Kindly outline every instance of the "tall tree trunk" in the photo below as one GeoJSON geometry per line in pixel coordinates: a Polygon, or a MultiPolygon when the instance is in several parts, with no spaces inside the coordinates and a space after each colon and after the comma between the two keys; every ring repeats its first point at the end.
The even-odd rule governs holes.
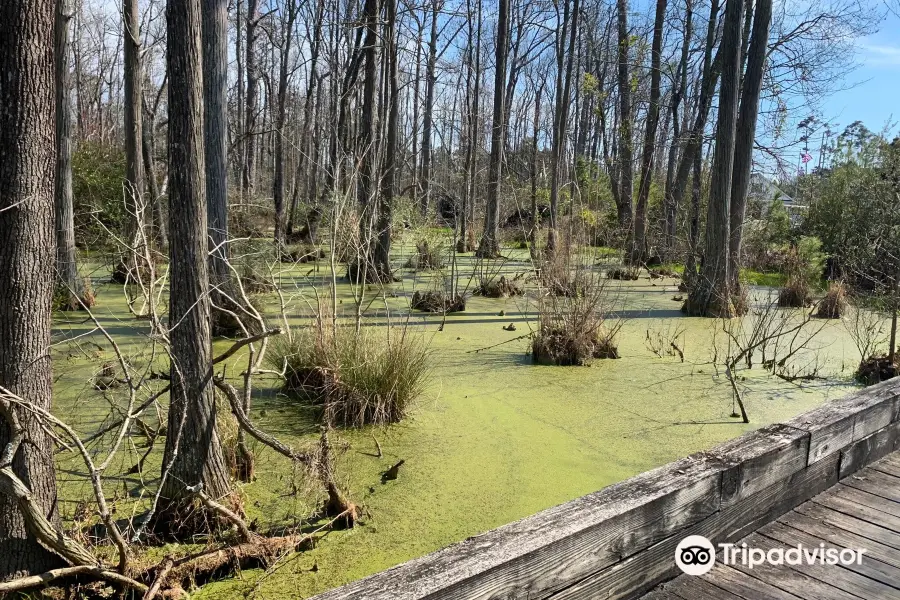
{"type": "Polygon", "coordinates": [[[397,55],[397,0],[385,0],[386,18],[384,40],[384,56],[386,63],[387,116],[386,127],[386,137],[381,182],[381,191],[376,222],[376,231],[375,248],[373,253],[376,272],[390,274],[391,225],[394,196],[399,112],[399,96],[397,55]]]}
{"type": "Polygon", "coordinates": [[[630,263],[641,264],[645,259],[648,248],[646,240],[647,226],[647,208],[654,169],[655,144],[660,113],[661,58],[663,37],[663,29],[667,4],[667,0],[657,0],[651,55],[651,78],[650,101],[644,135],[644,141],[641,165],[641,177],[635,214],[630,263]]]}
{"type": "Polygon", "coordinates": [[[146,192],[148,196],[148,201],[152,209],[154,241],[158,249],[164,253],[168,253],[168,241],[167,228],[163,206],[163,194],[158,183],[156,171],[155,152],[154,113],[148,109],[148,104],[145,99],[143,103],[144,107],[142,119],[142,149],[145,177],[147,184],[146,192]]]}
{"type": "MultiPolygon", "coordinates": [[[[317,167],[316,162],[311,156],[318,153],[319,140],[316,131],[315,121],[319,113],[315,110],[319,103],[316,94],[319,81],[317,69],[322,37],[322,21],[325,9],[323,0],[318,0],[314,26],[314,35],[310,52],[310,63],[308,81],[303,111],[302,133],[305,138],[303,149],[299,157],[295,178],[297,182],[293,190],[287,224],[285,230],[287,236],[291,236],[296,222],[296,211],[299,203],[301,179],[306,187],[305,192],[307,200],[315,209],[316,203],[316,194],[309,184],[311,180],[310,169],[314,172],[317,167]]],[[[307,237],[306,241],[315,243],[315,238],[307,237]]],[[[308,236],[311,230],[308,226],[306,230],[308,236]]]]}
{"type": "Polygon", "coordinates": [[[701,153],[697,151],[692,166],[692,189],[688,239],[688,249],[685,261],[685,266],[683,280],[685,289],[690,290],[696,285],[698,275],[696,259],[700,236],[700,219],[702,188],[702,158],[701,153]]]}
{"type": "Polygon", "coordinates": [[[501,173],[504,139],[504,85],[508,47],[509,0],[499,0],[499,5],[495,59],[495,67],[491,146],[488,174],[487,201],[484,230],[477,255],[486,259],[500,256],[499,237],[501,173]]]}
{"type": "MultiPolygon", "coordinates": [[[[467,97],[468,109],[468,141],[466,157],[466,193],[465,212],[463,216],[464,227],[460,230],[465,252],[475,251],[474,236],[475,232],[476,169],[478,152],[480,138],[479,131],[481,67],[481,45],[482,9],[481,0],[475,0],[476,5],[475,9],[476,13],[474,21],[475,35],[475,43],[470,52],[471,97],[467,97]]],[[[471,14],[471,0],[467,0],[467,12],[471,14]]],[[[470,48],[472,32],[471,28],[473,24],[470,19],[470,48]]]]}
{"type": "Polygon", "coordinates": [[[184,0],[166,3],[169,123],[168,127],[170,261],[171,289],[178,292],[170,295],[171,390],[166,441],[163,462],[162,502],[157,515],[156,530],[169,531],[175,528],[195,529],[202,526],[202,520],[187,520],[191,495],[187,488],[202,482],[205,493],[214,498],[221,498],[229,492],[228,472],[216,428],[216,412],[212,373],[208,263],[208,232],[205,184],[205,159],[203,145],[203,71],[201,37],[201,0],[184,0]]]}
{"type": "Polygon", "coordinates": [[[530,258],[536,263],[540,260],[540,250],[537,241],[540,224],[540,216],[538,210],[537,190],[538,176],[538,139],[540,131],[541,104],[544,84],[536,85],[535,96],[532,134],[533,140],[531,154],[530,177],[531,221],[529,235],[530,258]]]}
{"type": "Polygon", "coordinates": [[[677,211],[684,194],[695,156],[700,152],[709,112],[721,68],[721,49],[713,59],[713,50],[715,45],[719,5],[719,0],[711,0],[710,14],[708,23],[702,72],[700,96],[698,100],[698,108],[693,125],[684,142],[684,147],[673,184],[667,194],[667,218],[665,238],[674,244],[677,211]]]}
{"type": "MultiPolygon", "coordinates": [[[[55,165],[54,22],[56,1],[50,0],[5,0],[0,6],[0,205],[0,323],[0,385],[42,409],[51,409],[52,385],[49,349],[51,338],[51,302],[53,293],[55,263],[54,212],[55,165]]],[[[44,429],[21,408],[10,408],[24,426],[25,436],[12,457],[11,469],[31,490],[31,497],[51,522],[58,522],[57,496],[53,442],[44,429]]],[[[0,492],[0,582],[62,566],[62,561],[30,536],[16,500],[0,492]]],[[[11,440],[6,414],[0,418],[0,455],[4,454],[11,440]]]]}
{"type": "Polygon", "coordinates": [[[275,214],[274,240],[278,257],[282,254],[284,243],[284,228],[285,224],[284,213],[284,145],[288,80],[291,44],[293,36],[293,29],[298,10],[297,4],[292,2],[286,6],[287,14],[280,56],[276,112],[275,121],[273,195],[275,214]]]}
{"type": "Polygon", "coordinates": [[[699,280],[691,291],[685,306],[688,314],[696,316],[729,317],[734,315],[734,307],[731,296],[729,268],[730,220],[730,203],[739,99],[741,31],[741,14],[743,10],[743,0],[729,0],[725,10],[722,46],[722,78],[719,101],[717,129],[707,214],[705,252],[699,280]]]}
{"type": "MultiPolygon", "coordinates": [[[[666,176],[663,205],[664,221],[662,226],[663,234],[662,252],[664,261],[670,260],[675,246],[675,228],[678,208],[674,203],[673,187],[674,187],[679,149],[682,142],[682,119],[679,114],[687,89],[687,85],[689,54],[693,31],[693,0],[686,0],[684,36],[682,42],[681,54],[675,86],[672,93],[671,116],[673,131],[673,138],[669,147],[666,172],[666,176]]],[[[691,112],[685,108],[683,122],[687,123],[687,115],[691,112]]]]}
{"type": "Polygon", "coordinates": [[[72,170],[72,124],[70,95],[71,89],[71,76],[69,64],[69,23],[73,17],[74,7],[71,0],[58,0],[56,9],[54,54],[55,60],[56,105],[56,141],[57,145],[56,168],[55,212],[58,285],[56,307],[68,310],[81,309],[79,298],[83,295],[83,285],[77,269],[74,221],[72,170]]]}
{"type": "Polygon", "coordinates": [[[227,30],[228,0],[201,0],[202,23],[203,79],[203,142],[205,165],[205,181],[207,228],[209,244],[209,279],[211,284],[212,326],[214,335],[234,334],[237,328],[230,313],[235,309],[234,288],[230,285],[232,273],[228,263],[230,254],[228,242],[227,130],[227,30]]]}
{"type": "Polygon", "coordinates": [[[436,80],[436,70],[438,31],[438,16],[439,8],[437,0],[431,0],[431,25],[425,78],[425,103],[423,115],[423,128],[421,146],[421,160],[419,176],[419,199],[422,215],[426,216],[431,200],[431,188],[430,183],[432,163],[432,138],[434,95],[436,80]]]}
{"type": "Polygon", "coordinates": [[[732,289],[736,294],[740,294],[740,271],[742,236],[752,165],[752,158],[761,89],[768,46],[768,38],[772,12],[772,0],[757,0],[752,29],[752,40],[749,45],[746,71],[743,78],[742,93],[737,129],[731,193],[730,238],[729,252],[731,285],[732,289]]]}
{"type": "MultiPolygon", "coordinates": [[[[137,229],[145,226],[144,219],[145,200],[144,193],[144,175],[142,149],[142,80],[141,73],[139,16],[137,0],[123,0],[124,92],[125,96],[124,111],[126,172],[126,184],[125,188],[126,204],[132,214],[129,215],[132,229],[126,239],[132,243],[132,252],[142,253],[142,235],[137,229]]],[[[127,264],[133,263],[130,256],[127,264]]]]}
{"type": "Polygon", "coordinates": [[[372,243],[378,235],[375,229],[377,210],[376,183],[376,166],[378,156],[374,121],[378,70],[377,57],[379,6],[379,0],[365,0],[364,15],[365,36],[362,53],[365,64],[363,89],[360,112],[359,132],[357,144],[358,160],[360,171],[357,187],[358,201],[363,214],[360,220],[360,237],[362,245],[357,265],[361,280],[376,281],[382,276],[389,275],[375,270],[374,258],[371,254],[372,243]]]}
{"type": "Polygon", "coordinates": [[[257,31],[260,17],[259,12],[259,0],[248,0],[248,7],[246,16],[245,65],[247,83],[245,100],[244,133],[244,150],[242,172],[242,189],[245,202],[251,201],[255,183],[255,165],[257,148],[256,125],[258,108],[259,84],[260,71],[256,51],[256,45],[257,31]]]}
{"type": "Polygon", "coordinates": [[[547,246],[550,253],[555,250],[557,243],[559,183],[561,163],[565,148],[571,83],[574,60],[579,8],[579,0],[574,0],[570,14],[569,0],[564,0],[564,18],[557,45],[557,70],[556,103],[554,119],[550,198],[550,220],[547,246]],[[565,37],[568,32],[569,38],[568,48],[564,51],[565,37]],[[568,55],[564,68],[563,55],[568,55]]]}
{"type": "Polygon", "coordinates": [[[631,101],[631,82],[629,72],[629,36],[627,20],[628,0],[617,0],[617,22],[618,42],[617,65],[619,104],[619,135],[617,153],[617,169],[619,178],[618,211],[618,220],[620,229],[627,234],[631,229],[633,214],[632,200],[633,188],[633,154],[632,150],[633,120],[631,101]]]}

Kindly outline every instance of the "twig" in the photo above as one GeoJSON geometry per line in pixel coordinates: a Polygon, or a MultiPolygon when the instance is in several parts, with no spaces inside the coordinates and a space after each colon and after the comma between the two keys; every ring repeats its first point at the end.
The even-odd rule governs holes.
{"type": "Polygon", "coordinates": [[[377,452],[377,458],[382,458],[383,456],[382,448],[379,442],[373,432],[372,437],[372,438],[376,446],[377,452]]]}
{"type": "Polygon", "coordinates": [[[531,332],[526,334],[489,346],[467,351],[467,353],[478,353],[481,351],[490,349],[512,342],[532,337],[535,333],[531,332]]]}
{"type": "Polygon", "coordinates": [[[264,339],[273,335],[278,335],[282,333],[281,328],[274,328],[259,334],[236,341],[230,348],[221,355],[215,358],[212,362],[212,364],[217,364],[229,358],[237,352],[241,348],[247,345],[264,339]]]}

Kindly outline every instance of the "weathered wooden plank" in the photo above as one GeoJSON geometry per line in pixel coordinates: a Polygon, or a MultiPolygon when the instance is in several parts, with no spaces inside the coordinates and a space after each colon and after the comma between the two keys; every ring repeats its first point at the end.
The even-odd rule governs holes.
{"type": "Polygon", "coordinates": [[[810,434],[795,428],[776,424],[763,428],[752,433],[719,445],[707,454],[725,463],[729,468],[723,473],[722,486],[722,505],[728,506],[790,476],[806,467],[809,450],[810,434]]]}
{"type": "MultiPolygon", "coordinates": [[[[858,600],[857,596],[822,581],[805,573],[781,566],[773,566],[765,563],[752,567],[738,563],[732,566],[746,575],[752,576],[771,585],[785,590],[805,600],[858,600]]],[[[756,547],[765,547],[765,540],[756,533],[744,540],[748,545],[756,547]]]]}
{"type": "Polygon", "coordinates": [[[832,494],[836,497],[844,498],[848,500],[895,516],[900,517],[900,503],[891,502],[881,497],[859,489],[845,485],[842,483],[837,485],[832,489],[825,492],[827,498],[832,494]]]}
{"type": "MultiPolygon", "coordinates": [[[[792,570],[813,578],[850,594],[863,598],[890,598],[896,590],[892,587],[879,582],[840,566],[815,563],[798,565],[778,565],[773,567],[773,572],[792,570]]],[[[789,540],[785,543],[761,532],[747,538],[747,543],[766,552],[773,549],[784,548],[786,544],[794,547],[798,542],[796,537],[786,536],[789,540]]]]}
{"type": "Polygon", "coordinates": [[[889,455],[884,458],[873,463],[869,468],[900,478],[900,455],[889,455]]]}
{"type": "Polygon", "coordinates": [[[720,503],[721,474],[726,466],[701,456],[694,455],[513,523],[318,596],[316,600],[331,600],[365,598],[369,600],[404,600],[423,599],[458,600],[525,597],[538,600],[552,593],[703,519],[717,510],[720,503]]]}
{"type": "MultiPolygon", "coordinates": [[[[779,522],[774,522],[761,529],[760,533],[779,541],[786,545],[802,544],[806,547],[813,548],[817,547],[822,543],[842,549],[848,546],[827,541],[779,522]]],[[[865,576],[889,586],[900,589],[900,569],[864,554],[861,563],[848,565],[842,567],[865,576]]]]}
{"type": "MultiPolygon", "coordinates": [[[[663,589],[676,594],[688,600],[741,600],[741,598],[730,592],[715,586],[707,581],[705,577],[692,577],[683,575],[673,580],[662,585],[658,589],[663,589]]],[[[640,600],[646,600],[649,595],[644,597],[640,600]]]]}
{"type": "Polygon", "coordinates": [[[796,512],[792,511],[778,519],[779,522],[822,539],[831,544],[853,549],[862,548],[866,550],[865,554],[900,569],[900,554],[895,549],[847,531],[829,526],[817,520],[796,512]]]}
{"type": "Polygon", "coordinates": [[[843,480],[844,484],[870,493],[881,497],[889,501],[900,502],[900,479],[891,475],[874,470],[866,470],[864,475],[853,475],[843,480]]]}
{"type": "Polygon", "coordinates": [[[826,524],[844,530],[897,549],[900,556],[900,535],[883,527],[831,509],[815,503],[805,503],[794,510],[799,513],[821,521],[826,524]]]}
{"type": "Polygon", "coordinates": [[[900,533],[900,516],[890,514],[834,494],[828,495],[821,494],[813,499],[810,503],[815,503],[869,522],[890,529],[896,533],[900,533]]]}
{"type": "Polygon", "coordinates": [[[735,541],[835,483],[838,475],[838,454],[833,454],[810,467],[764,489],[753,495],[727,507],[685,530],[682,534],[668,538],[632,557],[587,578],[551,596],[555,600],[592,600],[599,597],[611,600],[619,598],[628,599],[636,597],[659,582],[671,578],[679,572],[674,562],[675,546],[687,535],[702,535],[716,544],[727,541],[735,541]]]}
{"type": "Polygon", "coordinates": [[[797,596],[760,580],[751,575],[743,573],[729,566],[717,563],[705,577],[715,586],[720,587],[746,600],[797,600],[797,596]]]}
{"type": "Polygon", "coordinates": [[[862,439],[889,425],[897,420],[900,392],[896,382],[887,381],[864,389],[832,402],[787,421],[786,425],[806,431],[811,434],[809,455],[809,463],[815,462],[850,445],[854,441],[862,439]]]}
{"type": "Polygon", "coordinates": [[[900,422],[895,422],[876,432],[852,443],[841,451],[841,478],[846,477],[864,466],[887,455],[897,449],[900,444],[900,422]]]}
{"type": "Polygon", "coordinates": [[[666,590],[660,589],[651,592],[644,596],[641,600],[694,600],[690,597],[686,598],[666,590]]]}

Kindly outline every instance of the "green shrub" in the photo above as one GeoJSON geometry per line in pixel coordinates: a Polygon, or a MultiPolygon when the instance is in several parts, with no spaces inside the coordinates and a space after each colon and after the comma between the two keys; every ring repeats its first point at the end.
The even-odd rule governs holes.
{"type": "Polygon", "coordinates": [[[273,341],[267,360],[272,367],[279,370],[285,368],[285,393],[322,408],[324,419],[331,424],[357,427],[366,424],[396,423],[406,416],[410,407],[423,393],[429,370],[429,353],[424,343],[405,327],[365,328],[357,333],[354,328],[340,326],[334,331],[320,320],[317,325],[299,330],[290,341],[285,337],[273,341]]]}
{"type": "Polygon", "coordinates": [[[93,142],[86,142],[79,145],[72,155],[73,197],[76,239],[80,246],[107,246],[112,244],[113,240],[109,233],[119,234],[123,230],[126,216],[123,182],[126,174],[126,166],[124,153],[119,147],[107,146],[93,142]]]}

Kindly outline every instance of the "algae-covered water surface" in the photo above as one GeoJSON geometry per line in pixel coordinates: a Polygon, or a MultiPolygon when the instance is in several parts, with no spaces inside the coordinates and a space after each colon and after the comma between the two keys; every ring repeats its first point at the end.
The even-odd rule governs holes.
{"type": "MultiPolygon", "coordinates": [[[[586,367],[533,366],[527,334],[536,325],[533,295],[506,299],[470,297],[465,312],[443,316],[410,312],[407,305],[414,290],[435,287],[438,275],[403,271],[403,278],[386,292],[370,289],[362,327],[404,323],[428,345],[431,369],[425,393],[404,422],[386,427],[336,431],[338,478],[363,510],[360,524],[351,530],[324,532],[313,549],[284,558],[267,573],[257,570],[202,587],[200,597],[245,596],[302,598],[359,578],[582,495],[748,431],[790,417],[847,392],[859,356],[840,320],[814,323],[818,335],[795,359],[808,371],[815,362],[815,379],[787,381],[758,368],[742,371],[739,386],[751,421],[748,425],[733,417],[733,389],[715,360],[726,338],[721,322],[683,317],[675,278],[608,283],[611,312],[624,321],[617,339],[621,359],[597,361],[586,367]],[[382,482],[381,473],[403,459],[398,479],[382,482]],[[673,339],[684,357],[668,350],[673,339]]],[[[58,316],[54,347],[55,409],[88,435],[99,428],[111,407],[124,401],[119,390],[96,391],[89,381],[104,362],[115,359],[108,342],[82,317],[58,316]]],[[[303,521],[315,508],[316,496],[305,488],[288,460],[257,444],[257,479],[239,488],[246,515],[262,529],[315,525],[303,521]]],[[[281,382],[271,375],[257,378],[252,417],[257,424],[289,444],[303,444],[315,438],[318,428],[311,411],[279,393],[281,382]]],[[[326,260],[317,267],[297,264],[278,273],[283,293],[257,297],[274,324],[284,325],[279,314],[282,303],[291,328],[308,325],[316,294],[327,295],[330,276],[326,260]]],[[[124,351],[138,361],[149,361],[146,323],[129,315],[120,286],[101,285],[98,273],[96,316],[124,351]]],[[[120,511],[137,511],[158,483],[161,442],[144,463],[143,474],[110,476],[106,492],[119,500],[120,511]]],[[[75,459],[60,455],[63,514],[70,519],[90,491],[75,459]]],[[[352,320],[356,310],[349,284],[338,282],[338,311],[342,319],[352,320]]],[[[509,251],[513,259],[496,268],[511,275],[527,270],[527,252],[509,251]]],[[[124,474],[147,450],[131,445],[122,452],[119,469],[124,474]]],[[[226,366],[226,375],[238,376],[247,357],[240,351],[226,366]]],[[[464,290],[475,264],[465,256],[458,263],[464,290]]],[[[767,289],[755,288],[753,298],[765,297],[767,289]]],[[[225,349],[231,342],[220,339],[215,347],[225,349]]]]}

